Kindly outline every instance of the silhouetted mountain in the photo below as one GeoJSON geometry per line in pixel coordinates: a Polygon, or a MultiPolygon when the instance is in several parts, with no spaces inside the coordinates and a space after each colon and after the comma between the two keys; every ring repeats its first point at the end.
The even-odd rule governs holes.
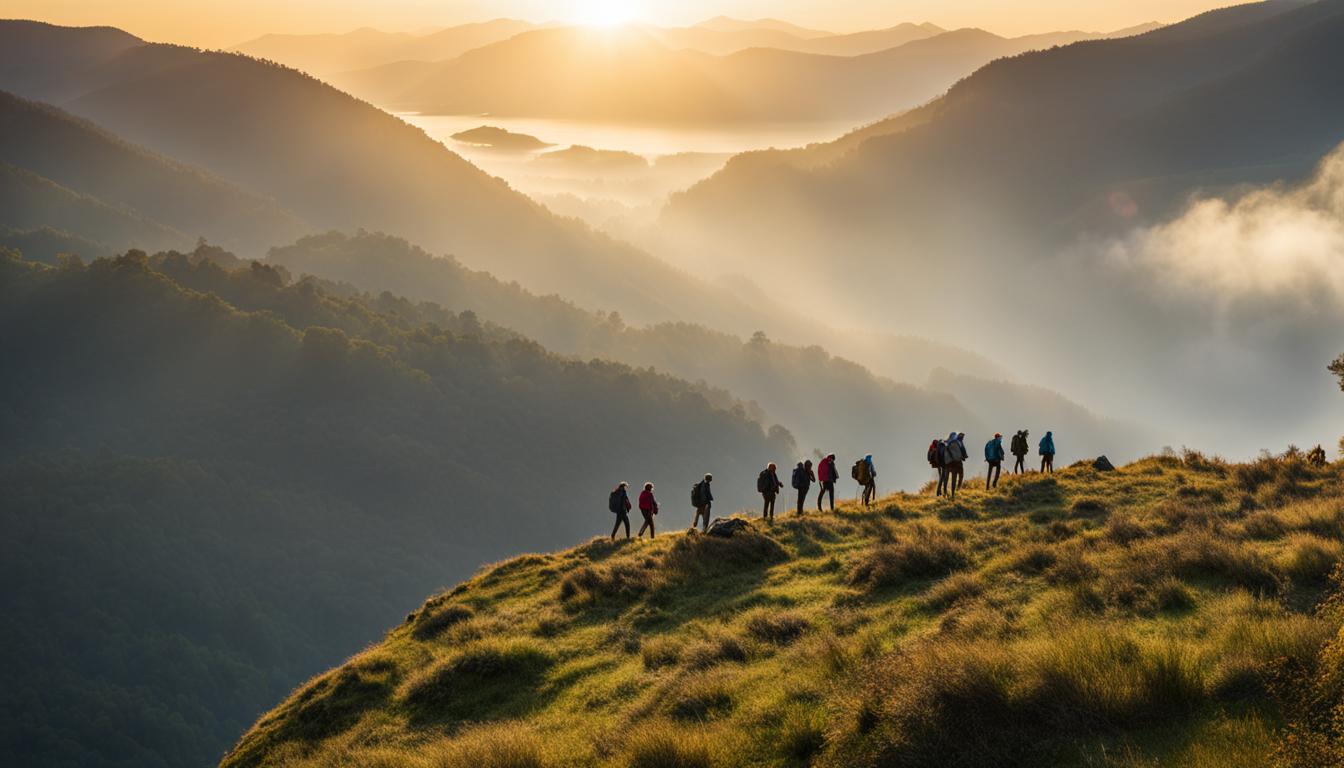
{"type": "Polygon", "coordinates": [[[742,408],[716,409],[699,386],[618,364],[569,360],[461,314],[385,296],[334,296],[315,283],[292,284],[276,269],[256,264],[228,272],[214,263],[236,261],[203,247],[193,254],[131,255],[50,269],[0,253],[0,397],[22,408],[0,408],[0,561],[3,565],[0,716],[7,722],[0,761],[9,766],[211,765],[264,706],[298,681],[360,648],[416,596],[508,553],[575,542],[612,525],[605,495],[618,480],[653,480],[669,488],[665,519],[680,521],[671,494],[712,470],[725,481],[716,495],[729,510],[750,501],[757,468],[797,452],[787,432],[750,421],[742,408]]]}
{"type": "Polygon", "coordinates": [[[513,19],[496,19],[486,22],[458,25],[426,34],[391,33],[365,28],[342,34],[268,34],[235,46],[232,50],[254,57],[273,61],[304,71],[326,80],[339,73],[407,60],[440,61],[453,58],[475,48],[505,39],[521,32],[537,28],[537,24],[513,19]]]}
{"type": "MultiPolygon", "coordinates": [[[[0,87],[37,98],[54,98],[49,82],[60,81],[63,106],[136,143],[207,170],[279,205],[318,227],[368,227],[402,234],[541,291],[560,293],[587,306],[618,306],[637,320],[663,320],[682,316],[671,304],[675,297],[704,294],[704,286],[639,251],[596,234],[578,222],[560,219],[402,121],[296,71],[233,54],[143,43],[103,59],[94,67],[43,60],[42,77],[29,77],[33,65],[24,55],[32,46],[0,49],[0,87]]],[[[7,38],[31,35],[75,50],[94,33],[26,22],[0,22],[7,38]]],[[[97,60],[91,53],[79,61],[97,60]]]]}
{"type": "Polygon", "coordinates": [[[454,114],[491,114],[655,122],[792,121],[877,118],[925,102],[992,59],[1093,36],[1079,32],[1009,39],[976,29],[963,29],[910,40],[892,48],[859,56],[822,55],[775,48],[754,48],[718,57],[676,47],[676,43],[660,31],[637,28],[614,30],[559,28],[527,32],[433,67],[398,65],[342,77],[341,84],[361,96],[396,109],[454,114]]]}
{"type": "Polygon", "coordinates": [[[788,22],[770,18],[765,18],[754,20],[743,20],[721,15],[699,23],[695,26],[716,31],[737,31],[759,29],[781,32],[803,39],[831,36],[835,33],[802,27],[788,22]]]}
{"type": "Polygon", "coordinates": [[[889,28],[822,37],[813,38],[789,50],[827,55],[844,56],[852,56],[872,53],[897,47],[913,41],[932,37],[949,31],[929,23],[916,24],[907,22],[889,28]]]}
{"type": "Polygon", "coordinates": [[[25,206],[0,208],[0,225],[23,227],[48,224],[115,249],[186,247],[199,236],[256,255],[272,244],[289,240],[306,232],[310,227],[271,203],[201,171],[185,166],[125,142],[95,126],[52,107],[0,92],[0,161],[18,166],[116,210],[121,216],[105,209],[82,217],[69,207],[66,214],[44,218],[33,211],[40,197],[35,197],[25,206]],[[127,216],[142,219],[146,226],[128,226],[127,216]],[[162,231],[147,239],[147,226],[162,231]]]}

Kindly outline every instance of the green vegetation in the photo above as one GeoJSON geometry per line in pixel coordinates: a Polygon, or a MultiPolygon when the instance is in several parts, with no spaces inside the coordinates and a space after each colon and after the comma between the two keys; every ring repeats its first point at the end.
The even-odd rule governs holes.
{"type": "Polygon", "coordinates": [[[223,764],[227,768],[358,765],[457,766],[473,754],[486,766],[820,766],[1145,765],[1238,766],[1337,764],[1344,612],[1339,554],[1344,544],[1344,481],[1338,465],[1314,469],[1295,453],[1238,466],[1190,453],[1152,458],[1106,473],[1080,465],[1056,473],[1008,477],[993,493],[969,485],[957,502],[903,494],[886,498],[869,512],[844,504],[835,514],[794,516],[728,539],[680,533],[629,543],[598,539],[571,550],[504,561],[429,601],[373,647],[304,686],[245,735],[223,764]],[[303,735],[306,709],[324,698],[341,717],[326,716],[319,735],[303,735]],[[342,700],[334,691],[354,674],[367,681],[342,700]]]}
{"type": "MultiPolygon", "coordinates": [[[[257,715],[300,681],[340,661],[427,593],[468,574],[484,558],[566,545],[611,524],[605,491],[619,479],[654,480],[670,490],[707,470],[748,478],[767,460],[796,451],[785,430],[764,430],[726,395],[646,370],[560,358],[511,332],[441,307],[343,290],[314,280],[294,283],[280,269],[242,262],[203,245],[191,254],[134,252],[85,266],[67,258],[49,267],[0,253],[0,468],[1,698],[0,765],[171,766],[213,764],[257,715]]],[[[314,739],[346,731],[402,684],[400,668],[371,664],[332,681],[296,707],[304,713],[285,738],[314,739]]],[[[514,696],[509,685],[551,673],[555,662],[539,641],[480,646],[440,671],[501,702],[514,696]]],[[[487,627],[496,619],[452,605],[414,628],[427,642],[487,627]]],[[[725,505],[745,503],[750,487],[722,491],[725,505]]],[[[543,617],[552,632],[564,631],[560,614],[543,617]]],[[[674,521],[678,505],[667,497],[665,520],[674,521]]]]}

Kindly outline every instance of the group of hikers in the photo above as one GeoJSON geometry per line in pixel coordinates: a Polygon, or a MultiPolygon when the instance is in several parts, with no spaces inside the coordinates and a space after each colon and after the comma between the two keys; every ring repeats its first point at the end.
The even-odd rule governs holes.
{"type": "MultiPolygon", "coordinates": [[[[964,462],[970,457],[965,445],[965,433],[951,432],[946,440],[934,438],[928,447],[927,460],[938,474],[936,495],[954,498],[964,479],[964,462]]],[[[823,501],[828,500],[831,512],[835,507],[835,486],[839,478],[836,455],[828,454],[815,465],[811,459],[800,460],[792,471],[791,486],[797,493],[797,514],[802,515],[813,484],[818,484],[817,509],[823,512],[823,501]]],[[[774,522],[777,498],[784,488],[773,461],[757,477],[757,491],[763,497],[762,518],[767,522],[774,522]]],[[[707,474],[692,487],[691,500],[695,513],[691,527],[708,531],[713,501],[712,474],[707,474]]],[[[628,482],[621,481],[609,494],[609,510],[617,517],[610,536],[614,540],[623,525],[627,539],[631,537],[629,514],[634,508],[628,493],[628,482]]],[[[870,507],[877,495],[877,472],[871,453],[853,463],[850,476],[862,487],[861,504],[870,507]]],[[[642,538],[646,530],[651,538],[655,537],[655,517],[660,509],[654,494],[654,483],[645,483],[636,502],[644,521],[636,536],[642,538]]],[[[985,460],[989,466],[986,482],[986,490],[997,486],[1005,456],[1002,433],[997,433],[984,447],[985,460]]],[[[1028,430],[1020,430],[1012,437],[1009,450],[1016,458],[1012,473],[1025,472],[1025,456],[1029,453],[1028,430]]],[[[1053,472],[1055,449],[1052,432],[1048,431],[1038,444],[1042,472],[1053,472]]]]}
{"type": "MultiPolygon", "coordinates": [[[[964,479],[964,462],[969,459],[969,453],[965,445],[965,433],[953,432],[945,439],[934,438],[927,449],[927,461],[938,474],[936,495],[954,498],[964,479]]],[[[1001,473],[1001,466],[1006,457],[1001,433],[997,433],[984,445],[984,458],[988,466],[985,486],[986,490],[997,486],[1001,473]]],[[[1025,473],[1025,458],[1029,451],[1029,431],[1024,429],[1015,433],[1010,442],[1010,452],[1016,457],[1012,473],[1025,473]]],[[[1041,458],[1040,472],[1053,473],[1053,464],[1056,451],[1052,432],[1048,430],[1038,444],[1038,452],[1041,458]]]]}

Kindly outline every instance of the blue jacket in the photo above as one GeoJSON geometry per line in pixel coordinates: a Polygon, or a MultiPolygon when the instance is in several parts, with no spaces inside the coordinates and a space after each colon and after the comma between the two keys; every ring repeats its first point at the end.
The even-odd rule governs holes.
{"type": "Polygon", "coordinates": [[[988,462],[1000,462],[1004,460],[1005,454],[1002,442],[1002,437],[994,438],[987,442],[984,449],[985,460],[988,462]]]}
{"type": "Polygon", "coordinates": [[[1039,445],[1039,451],[1040,455],[1052,455],[1056,453],[1055,447],[1052,436],[1052,432],[1047,432],[1040,442],[1039,445]]]}

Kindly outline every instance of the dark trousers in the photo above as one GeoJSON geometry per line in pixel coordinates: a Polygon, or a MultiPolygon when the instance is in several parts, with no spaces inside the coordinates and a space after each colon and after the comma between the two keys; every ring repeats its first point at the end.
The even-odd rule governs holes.
{"type": "Polygon", "coordinates": [[[955,499],[955,493],[961,486],[964,475],[964,466],[962,462],[958,461],[950,463],[947,467],[948,479],[948,492],[951,497],[955,499]]]}
{"type": "Polygon", "coordinates": [[[1043,454],[1042,457],[1041,471],[1053,473],[1053,462],[1054,454],[1043,454]]]}
{"type": "Polygon", "coordinates": [[[1015,455],[1016,458],[1013,470],[1014,473],[1025,473],[1025,453],[1020,455],[1015,455]]]}
{"type": "Polygon", "coordinates": [[[773,521],[774,517],[775,505],[777,494],[773,493],[764,493],[763,496],[764,501],[762,517],[769,521],[773,521]]]}
{"type": "Polygon", "coordinates": [[[830,510],[834,510],[834,481],[826,481],[821,483],[821,487],[818,498],[818,510],[822,511],[822,499],[829,494],[830,510]]]}
{"type": "Polygon", "coordinates": [[[803,514],[807,495],[810,489],[810,488],[806,486],[798,489],[797,508],[797,512],[799,515],[803,514]]]}
{"type": "Polygon", "coordinates": [[[641,510],[644,522],[638,532],[637,536],[642,538],[645,530],[649,530],[650,538],[656,537],[656,532],[654,526],[654,511],[650,510],[641,510]]]}
{"type": "Polygon", "coordinates": [[[702,516],[703,518],[703,530],[707,531],[710,520],[711,504],[706,504],[696,509],[696,515],[691,528],[694,529],[699,522],[702,516]]]}
{"type": "Polygon", "coordinates": [[[630,538],[630,524],[628,516],[628,512],[617,512],[616,519],[610,538],[614,539],[621,526],[624,525],[626,538],[630,538]]]}
{"type": "Polygon", "coordinates": [[[876,491],[875,483],[870,483],[864,486],[863,490],[862,499],[864,505],[869,506],[875,497],[876,491]]]}
{"type": "Polygon", "coordinates": [[[986,489],[996,487],[1001,473],[1001,461],[990,461],[986,482],[986,489]]]}
{"type": "Polygon", "coordinates": [[[937,496],[941,496],[945,494],[947,490],[947,483],[949,474],[946,466],[939,466],[937,469],[938,475],[937,496]]]}

